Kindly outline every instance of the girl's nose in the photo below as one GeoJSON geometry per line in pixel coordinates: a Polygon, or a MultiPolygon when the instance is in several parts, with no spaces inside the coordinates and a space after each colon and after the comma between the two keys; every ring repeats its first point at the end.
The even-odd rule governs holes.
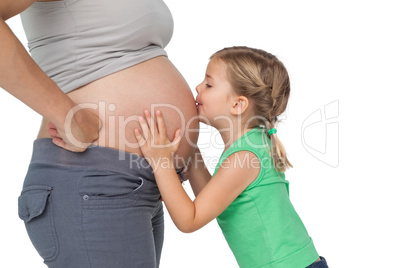
{"type": "Polygon", "coordinates": [[[200,84],[196,86],[196,91],[199,95],[200,88],[199,88],[201,84],[200,84]]]}

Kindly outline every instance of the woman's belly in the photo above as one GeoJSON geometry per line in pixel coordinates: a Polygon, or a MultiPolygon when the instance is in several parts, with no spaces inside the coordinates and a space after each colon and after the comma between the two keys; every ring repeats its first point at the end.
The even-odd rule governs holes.
{"type": "MultiPolygon", "coordinates": [[[[134,128],[140,128],[137,116],[143,114],[144,109],[149,109],[152,113],[157,109],[161,110],[165,121],[168,137],[173,140],[174,132],[179,128],[185,131],[176,155],[178,160],[176,167],[182,167],[192,154],[198,139],[198,125],[197,112],[193,95],[185,80],[171,62],[165,56],[155,58],[102,78],[69,93],[69,97],[83,108],[90,109],[99,116],[103,126],[99,134],[99,139],[93,145],[109,147],[143,156],[139,148],[134,135],[134,128]]],[[[47,133],[47,122],[44,118],[37,138],[50,137],[47,133]]]]}

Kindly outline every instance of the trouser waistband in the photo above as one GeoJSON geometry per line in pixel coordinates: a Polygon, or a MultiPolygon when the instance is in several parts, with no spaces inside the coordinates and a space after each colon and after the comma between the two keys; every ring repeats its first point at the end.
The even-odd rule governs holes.
{"type": "Polygon", "coordinates": [[[50,138],[41,138],[34,141],[31,164],[45,164],[67,166],[71,167],[72,166],[108,170],[124,174],[137,176],[145,178],[154,179],[152,168],[144,158],[137,155],[122,151],[117,150],[112,148],[96,146],[87,148],[85,152],[71,152],[55,145],[50,138]],[[151,174],[152,178],[148,178],[151,174]]]}

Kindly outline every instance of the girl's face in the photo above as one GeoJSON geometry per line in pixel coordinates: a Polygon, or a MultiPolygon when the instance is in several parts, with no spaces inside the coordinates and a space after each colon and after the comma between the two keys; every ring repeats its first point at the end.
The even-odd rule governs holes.
{"type": "Polygon", "coordinates": [[[224,62],[218,59],[213,59],[208,63],[204,81],[195,88],[198,94],[196,98],[199,120],[204,123],[218,128],[226,121],[225,126],[230,119],[231,97],[233,93],[232,88],[227,78],[226,70],[226,66],[224,62]]]}

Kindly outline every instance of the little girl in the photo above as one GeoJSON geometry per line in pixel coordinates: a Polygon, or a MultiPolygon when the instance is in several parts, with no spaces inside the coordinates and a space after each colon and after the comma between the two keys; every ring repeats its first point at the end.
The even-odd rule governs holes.
{"type": "MultiPolygon", "coordinates": [[[[188,176],[196,197],[194,201],[189,198],[179,181],[173,163],[173,155],[180,141],[180,128],[176,133],[172,143],[167,137],[162,113],[157,109],[155,120],[148,110],[144,111],[145,118],[140,115],[139,120],[142,130],[135,129],[135,134],[144,156],[152,167],[162,197],[175,225],[183,232],[193,232],[216,218],[221,229],[240,267],[251,268],[263,267],[268,268],[317,268],[328,267],[324,258],[319,256],[302,222],[289,199],[288,185],[283,172],[292,166],[288,160],[283,146],[277,136],[275,127],[278,117],[286,108],[290,91],[289,77],[283,64],[274,56],[262,50],[245,47],[234,47],[221,50],[212,55],[206,71],[205,79],[196,89],[198,94],[196,98],[199,120],[216,128],[221,134],[225,147],[212,178],[202,161],[194,159],[188,171],[188,176]]],[[[201,154],[197,148],[197,158],[201,154]]]]}

